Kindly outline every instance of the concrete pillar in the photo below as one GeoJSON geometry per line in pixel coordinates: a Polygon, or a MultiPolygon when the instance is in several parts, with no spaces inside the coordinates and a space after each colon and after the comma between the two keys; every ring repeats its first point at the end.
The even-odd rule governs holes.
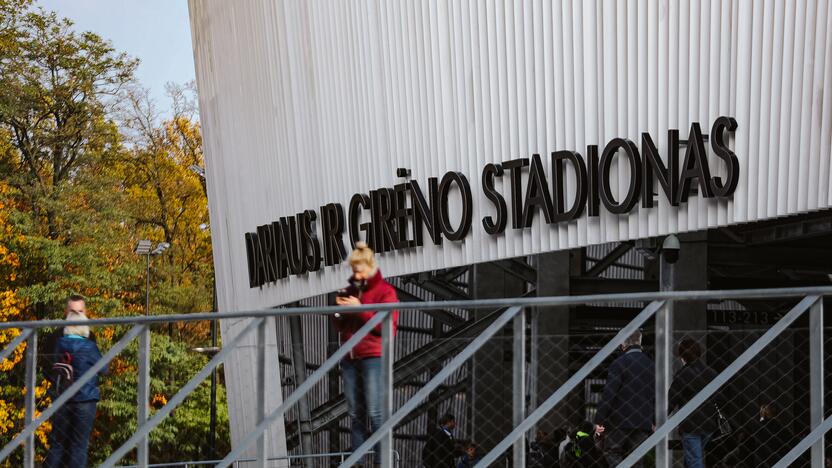
{"type": "MultiPolygon", "coordinates": [[[[672,286],[672,290],[708,290],[708,254],[707,233],[703,231],[694,233],[678,235],[681,246],[678,260],[675,264],[672,286]]],[[[699,339],[705,350],[704,333],[707,329],[707,309],[704,301],[687,301],[675,304],[673,321],[677,341],[684,335],[690,333],[692,337],[699,339]]]]}
{"type": "MultiPolygon", "coordinates": [[[[532,312],[532,327],[534,331],[534,341],[530,347],[534,354],[529,370],[534,376],[532,387],[533,392],[529,406],[529,412],[556,391],[569,377],[569,359],[570,307],[565,306],[536,307],[532,312]]],[[[537,255],[537,297],[570,295],[570,281],[573,276],[580,276],[584,269],[584,258],[582,249],[553,252],[537,255]]],[[[585,418],[577,395],[584,390],[581,388],[559,405],[538,425],[539,429],[549,432],[561,427],[572,427],[585,418]]]]}
{"type": "MultiPolygon", "coordinates": [[[[674,302],[669,308],[667,316],[670,342],[663,348],[665,352],[670,350],[671,355],[665,355],[659,348],[659,339],[655,351],[657,360],[670,359],[669,364],[665,360],[666,366],[657,366],[657,370],[662,367],[668,370],[662,382],[662,375],[657,371],[657,391],[662,391],[666,395],[675,372],[682,366],[674,352],[682,338],[689,337],[697,340],[703,348],[703,358],[707,363],[707,307],[705,302],[699,301],[674,302]]],[[[706,231],[687,234],[677,235],[680,242],[678,260],[671,264],[667,264],[663,254],[658,257],[661,290],[677,291],[692,290],[708,290],[708,248],[706,231]]],[[[667,447],[668,439],[677,439],[678,435],[675,430],[673,435],[662,441],[657,448],[657,466],[679,466],[682,459],[681,454],[662,450],[662,446],[667,447]]],[[[666,398],[657,395],[656,404],[666,404],[666,398]]],[[[656,319],[661,324],[662,317],[661,312],[656,319]]]]}
{"type": "MultiPolygon", "coordinates": [[[[512,343],[511,324],[501,331],[472,358],[472,439],[481,447],[484,454],[512,430],[512,343]]],[[[473,294],[476,299],[518,297],[525,292],[525,282],[491,263],[473,265],[473,294]]],[[[493,311],[484,309],[474,311],[475,318],[480,319],[493,311]]]]}

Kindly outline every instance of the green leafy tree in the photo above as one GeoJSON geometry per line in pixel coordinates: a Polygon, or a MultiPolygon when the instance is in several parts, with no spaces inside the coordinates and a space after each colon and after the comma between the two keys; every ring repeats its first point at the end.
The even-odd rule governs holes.
{"type": "MultiPolygon", "coordinates": [[[[154,313],[186,313],[213,309],[213,272],[207,202],[204,180],[197,170],[203,166],[202,141],[199,125],[195,123],[187,87],[168,86],[174,103],[174,114],[169,120],[162,120],[146,90],[134,89],[129,92],[129,104],[125,126],[131,150],[119,166],[127,200],[126,211],[141,236],[157,241],[171,243],[171,249],[155,261],[154,313]]],[[[190,324],[170,330],[182,339],[205,336],[207,324],[190,324]],[[201,328],[195,334],[193,327],[201,328]]]]}
{"type": "MultiPolygon", "coordinates": [[[[151,433],[149,438],[151,463],[161,463],[205,458],[209,452],[210,379],[206,379],[186,400],[151,433]]],[[[91,464],[100,463],[133,434],[137,428],[136,417],[136,376],[137,348],[134,343],[113,363],[111,371],[121,377],[108,379],[101,385],[102,399],[100,406],[101,412],[94,437],[99,447],[108,447],[108,450],[97,450],[92,453],[91,464]]],[[[150,389],[152,410],[160,408],[194,375],[208,362],[207,357],[189,350],[183,342],[174,340],[162,333],[151,333],[151,376],[150,389]]],[[[224,386],[219,386],[217,397],[217,453],[227,453],[229,446],[228,417],[224,386]]],[[[134,454],[122,461],[134,460],[134,454]]]]}
{"type": "MultiPolygon", "coordinates": [[[[111,252],[121,252],[120,236],[112,236],[113,222],[120,219],[117,184],[103,169],[121,156],[124,150],[118,127],[111,117],[125,85],[132,80],[136,61],[116,52],[109,43],[93,33],[76,33],[69,20],[58,18],[55,13],[33,8],[30,1],[0,0],[4,20],[0,35],[0,133],[7,145],[0,167],[0,174],[13,191],[21,209],[15,222],[27,233],[29,250],[25,258],[26,266],[20,294],[29,300],[38,319],[53,316],[60,311],[60,303],[68,289],[104,300],[98,307],[112,313],[120,306],[117,293],[137,279],[137,268],[118,269],[126,263],[111,252]]],[[[129,227],[119,226],[127,234],[129,227]]]]}
{"type": "MultiPolygon", "coordinates": [[[[0,317],[10,320],[56,318],[62,314],[64,298],[70,293],[85,294],[92,317],[143,314],[145,274],[144,263],[131,252],[138,238],[171,242],[172,250],[154,261],[152,276],[153,314],[199,312],[212,310],[213,276],[205,183],[190,167],[202,165],[202,142],[189,87],[171,86],[175,114],[168,120],[161,119],[133,80],[136,61],[114,49],[109,42],[92,33],[75,31],[70,21],[36,7],[32,0],[0,0],[0,237],[0,317]]],[[[94,461],[103,461],[135,428],[136,344],[111,364],[111,374],[101,380],[103,397],[93,433],[91,454],[94,461]]],[[[169,398],[207,361],[189,348],[208,343],[208,323],[153,330],[151,401],[156,407],[169,398]]],[[[205,383],[150,436],[154,461],[203,458],[208,438],[209,382],[205,383]]],[[[22,415],[22,372],[19,353],[1,364],[4,379],[0,380],[0,445],[19,432],[22,415]]],[[[228,450],[228,431],[223,385],[219,389],[218,451],[228,450]]],[[[105,353],[124,330],[95,329],[99,346],[105,353]]],[[[48,423],[39,433],[38,457],[44,456],[48,423]]],[[[8,466],[20,466],[18,450],[8,466]]],[[[0,342],[9,342],[13,334],[0,334],[0,342]]],[[[38,402],[41,408],[49,402],[45,397],[38,402]]]]}

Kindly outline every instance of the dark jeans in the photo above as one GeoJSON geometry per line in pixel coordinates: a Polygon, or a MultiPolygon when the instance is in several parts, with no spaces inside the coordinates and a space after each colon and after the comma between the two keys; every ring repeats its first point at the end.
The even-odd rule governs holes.
{"type": "MultiPolygon", "coordinates": [[[[353,452],[362,445],[369,435],[376,431],[382,425],[381,391],[381,358],[367,358],[358,360],[342,360],[341,367],[345,397],[351,422],[351,443],[353,452]],[[369,418],[370,430],[368,432],[366,422],[369,418]]],[[[375,452],[375,461],[380,464],[380,447],[378,443],[374,448],[375,452]]]]}
{"type": "Polygon", "coordinates": [[[88,463],[88,447],[91,432],[96,413],[96,401],[88,402],[73,402],[67,403],[58,410],[52,418],[52,430],[50,434],[50,447],[44,464],[44,468],[86,468],[88,463]]]}
{"type": "MultiPolygon", "coordinates": [[[[608,429],[605,433],[604,446],[604,454],[610,466],[618,466],[620,462],[645,440],[649,437],[650,431],[630,429],[608,429]]],[[[632,466],[638,468],[643,466],[641,459],[632,466]]]]}
{"type": "Polygon", "coordinates": [[[705,468],[704,457],[704,448],[711,436],[711,433],[681,433],[684,458],[684,464],[686,468],[705,468]]]}

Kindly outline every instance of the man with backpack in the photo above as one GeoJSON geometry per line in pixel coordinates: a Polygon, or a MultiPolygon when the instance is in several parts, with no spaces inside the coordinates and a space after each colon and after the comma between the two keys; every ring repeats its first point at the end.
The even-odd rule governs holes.
{"type": "MultiPolygon", "coordinates": [[[[50,448],[43,467],[50,468],[85,468],[88,463],[88,445],[96,413],[96,407],[100,397],[98,386],[98,375],[95,375],[56,412],[52,419],[52,430],[50,434],[50,448]]],[[[53,399],[57,398],[88,370],[101,358],[101,354],[95,342],[89,339],[90,331],[88,326],[80,325],[73,325],[64,327],[62,336],[57,339],[54,351],[55,360],[51,374],[53,399]]],[[[87,321],[85,302],[83,296],[73,295],[66,300],[66,321],[87,321]]],[[[104,374],[104,369],[98,374],[104,374]]]]}

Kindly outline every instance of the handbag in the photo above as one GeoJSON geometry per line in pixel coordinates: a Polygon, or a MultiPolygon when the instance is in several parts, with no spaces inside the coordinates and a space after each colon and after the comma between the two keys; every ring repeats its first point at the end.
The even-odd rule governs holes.
{"type": "Polygon", "coordinates": [[[716,441],[723,439],[730,436],[733,433],[733,429],[730,423],[721,411],[718,405],[714,402],[715,411],[716,409],[717,427],[717,432],[711,440],[716,441]]]}

